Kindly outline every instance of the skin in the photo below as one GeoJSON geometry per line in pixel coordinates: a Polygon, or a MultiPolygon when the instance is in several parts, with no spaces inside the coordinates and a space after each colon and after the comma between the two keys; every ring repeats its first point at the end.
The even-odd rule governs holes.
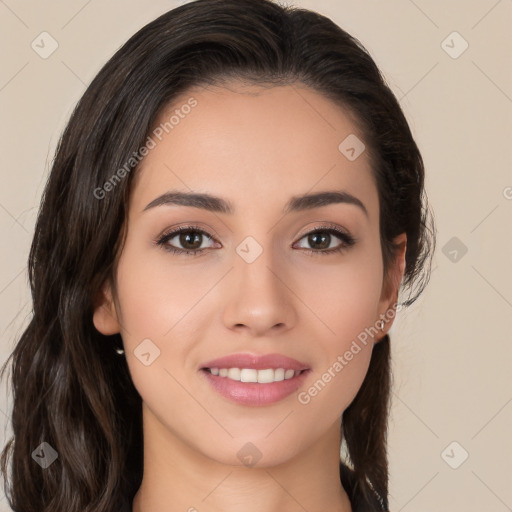
{"type": "MultiPolygon", "coordinates": [[[[162,115],[162,121],[193,96],[199,104],[147,154],[135,176],[130,200],[126,241],[116,267],[116,290],[106,284],[93,320],[97,330],[108,335],[120,332],[133,382],[143,400],[144,478],[133,504],[133,512],[206,511],[351,511],[350,503],[338,477],[341,415],[356,395],[367,372],[373,346],[392,327],[391,319],[307,405],[300,404],[295,393],[275,404],[261,407],[242,406],[226,399],[213,390],[198,371],[204,361],[238,352],[280,353],[307,363],[312,370],[300,391],[307,390],[346,351],[365,327],[373,326],[395,303],[404,268],[405,233],[396,240],[402,244],[391,270],[390,281],[384,281],[379,231],[379,199],[367,152],[350,162],[337,147],[351,133],[365,140],[345,110],[304,85],[265,88],[233,82],[228,87],[195,88],[188,91],[162,115]],[[232,215],[179,205],[165,205],[143,210],[153,199],[170,190],[205,192],[230,200],[236,212],[232,215]],[[193,222],[208,233],[195,246],[207,249],[200,255],[174,255],[154,243],[162,233],[193,222]],[[353,204],[341,203],[283,215],[283,206],[294,195],[342,189],[362,200],[369,214],[353,204]],[[347,230],[358,241],[339,253],[320,255],[321,247],[337,247],[342,241],[333,235],[325,246],[304,236],[327,222],[347,230]],[[253,263],[247,263],[235,250],[248,235],[254,238],[264,251],[253,263]],[[160,349],[160,356],[146,367],[133,352],[146,337],[160,349]],[[236,455],[250,441],[263,456],[254,467],[246,467],[236,455]],[[307,254],[304,249],[315,249],[317,254],[307,254]]],[[[182,249],[179,235],[167,243],[182,249]]]]}

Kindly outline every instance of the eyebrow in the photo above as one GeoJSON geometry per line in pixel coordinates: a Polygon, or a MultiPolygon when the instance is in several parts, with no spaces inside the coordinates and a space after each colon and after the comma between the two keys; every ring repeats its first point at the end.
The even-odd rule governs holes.
{"type": "MultiPolygon", "coordinates": [[[[205,193],[192,193],[176,191],[170,191],[159,196],[153,200],[145,207],[143,212],[158,206],[167,205],[176,205],[193,207],[203,209],[208,211],[229,214],[234,214],[234,208],[231,202],[225,199],[205,193]]],[[[361,200],[346,191],[341,190],[339,191],[330,191],[294,196],[288,201],[283,210],[284,214],[312,209],[334,204],[344,203],[354,205],[360,208],[368,218],[368,212],[361,200]]]]}

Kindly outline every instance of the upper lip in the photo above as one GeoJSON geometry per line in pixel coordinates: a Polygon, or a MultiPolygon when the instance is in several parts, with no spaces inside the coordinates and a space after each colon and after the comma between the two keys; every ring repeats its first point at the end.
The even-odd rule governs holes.
{"type": "Polygon", "coordinates": [[[280,368],[298,370],[302,370],[309,369],[308,365],[289,357],[275,353],[261,355],[246,353],[238,353],[208,361],[200,366],[201,369],[208,368],[221,368],[262,369],[276,369],[280,368]]]}

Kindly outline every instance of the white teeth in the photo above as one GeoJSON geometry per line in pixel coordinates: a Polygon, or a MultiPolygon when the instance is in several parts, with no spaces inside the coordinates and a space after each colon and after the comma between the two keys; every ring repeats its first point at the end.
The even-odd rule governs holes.
{"type": "Polygon", "coordinates": [[[228,370],[227,377],[233,380],[238,380],[238,382],[241,378],[241,370],[238,368],[231,368],[229,369],[228,370]]]}
{"type": "Polygon", "coordinates": [[[275,370],[271,369],[265,369],[263,370],[259,370],[257,373],[257,382],[262,383],[270,383],[275,381],[275,370]]]}
{"type": "Polygon", "coordinates": [[[279,369],[263,369],[259,370],[253,369],[227,368],[210,368],[209,370],[213,376],[214,375],[222,377],[226,377],[232,380],[243,382],[264,383],[268,383],[277,382],[290,379],[300,374],[300,370],[295,371],[292,369],[277,368],[279,369]]]}
{"type": "Polygon", "coordinates": [[[274,380],[276,381],[280,381],[284,380],[285,376],[285,370],[282,368],[278,368],[280,369],[276,369],[274,373],[274,380]]]}
{"type": "Polygon", "coordinates": [[[258,375],[259,371],[254,369],[243,369],[238,371],[240,371],[240,379],[236,379],[234,380],[239,380],[242,382],[258,382],[258,375]]]}
{"type": "Polygon", "coordinates": [[[284,376],[285,379],[289,379],[293,377],[294,375],[294,370],[288,369],[290,370],[286,370],[284,376]]]}

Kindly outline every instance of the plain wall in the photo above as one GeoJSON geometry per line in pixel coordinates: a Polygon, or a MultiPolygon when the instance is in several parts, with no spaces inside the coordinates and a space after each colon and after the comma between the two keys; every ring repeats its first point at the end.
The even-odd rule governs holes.
{"type": "MultiPolygon", "coordinates": [[[[410,512],[453,511],[498,512],[512,509],[512,435],[511,333],[512,303],[512,65],[512,2],[508,0],[449,1],[295,0],[294,5],[315,10],[330,18],[366,45],[401,103],[425,162],[427,193],[437,222],[438,236],[431,281],[422,297],[408,310],[400,312],[392,331],[394,386],[389,438],[391,510],[410,512]]],[[[0,73],[1,148],[0,227],[1,238],[0,297],[1,361],[5,361],[29,318],[31,307],[26,264],[39,202],[58,138],[73,108],[86,87],[110,56],[138,29],[162,13],[184,2],[135,0],[19,2],[8,0],[0,3],[0,45],[2,49],[0,73]],[[59,43],[56,51],[44,60],[30,45],[45,30],[59,43]]],[[[2,446],[11,432],[8,420],[11,404],[4,378],[0,404],[4,424],[2,446]]],[[[8,511],[6,500],[0,498],[0,512],[8,511]]]]}

